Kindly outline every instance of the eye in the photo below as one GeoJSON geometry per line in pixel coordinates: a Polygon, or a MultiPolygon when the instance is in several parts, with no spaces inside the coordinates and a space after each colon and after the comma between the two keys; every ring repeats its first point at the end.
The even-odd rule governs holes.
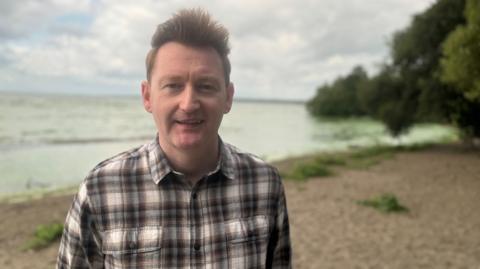
{"type": "Polygon", "coordinates": [[[166,83],[162,88],[175,91],[181,90],[183,87],[184,86],[180,83],[166,83]]]}
{"type": "Polygon", "coordinates": [[[200,87],[202,89],[209,90],[213,89],[213,86],[209,84],[201,84],[200,87]]]}
{"type": "Polygon", "coordinates": [[[205,91],[209,92],[212,91],[216,91],[217,89],[217,88],[214,84],[210,83],[201,83],[198,87],[201,91],[205,91]]]}

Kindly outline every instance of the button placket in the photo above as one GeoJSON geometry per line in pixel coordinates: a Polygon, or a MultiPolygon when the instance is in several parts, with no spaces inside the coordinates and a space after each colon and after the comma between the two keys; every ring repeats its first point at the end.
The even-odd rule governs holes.
{"type": "Polygon", "coordinates": [[[192,264],[198,264],[202,263],[203,258],[202,252],[201,239],[202,219],[201,194],[200,190],[205,183],[206,182],[202,179],[193,187],[191,195],[191,212],[192,220],[191,218],[192,227],[191,225],[192,231],[191,243],[192,253],[192,264]]]}

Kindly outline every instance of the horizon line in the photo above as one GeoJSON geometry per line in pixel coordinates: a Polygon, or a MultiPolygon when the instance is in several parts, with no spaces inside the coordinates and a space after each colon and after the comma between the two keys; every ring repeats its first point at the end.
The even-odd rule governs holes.
{"type": "MultiPolygon", "coordinates": [[[[73,93],[63,92],[54,92],[40,91],[36,92],[30,91],[23,91],[1,90],[0,88],[0,94],[24,95],[37,96],[48,96],[81,97],[111,97],[118,98],[127,97],[125,98],[134,97],[140,97],[140,94],[124,93],[83,93],[77,92],[73,93]]],[[[234,97],[233,100],[237,102],[243,102],[266,103],[280,103],[303,104],[309,100],[295,99],[269,98],[257,97],[246,97],[243,96],[239,97],[234,97]]]]}

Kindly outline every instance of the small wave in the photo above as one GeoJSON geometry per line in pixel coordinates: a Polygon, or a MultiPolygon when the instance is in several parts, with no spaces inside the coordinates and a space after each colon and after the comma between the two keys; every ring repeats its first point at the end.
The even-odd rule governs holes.
{"type": "Polygon", "coordinates": [[[28,190],[38,188],[46,188],[51,186],[51,184],[41,180],[37,179],[30,178],[26,181],[25,186],[25,188],[28,190]]]}
{"type": "Polygon", "coordinates": [[[28,139],[15,139],[17,140],[9,139],[0,139],[0,152],[5,151],[17,150],[24,148],[30,148],[38,146],[53,145],[70,145],[93,144],[111,143],[134,142],[145,142],[153,139],[153,136],[146,136],[127,137],[113,138],[61,138],[47,139],[49,138],[32,140],[28,139]]]}
{"type": "Polygon", "coordinates": [[[44,141],[48,144],[77,144],[104,143],[121,142],[140,141],[144,141],[152,139],[153,136],[148,136],[144,135],[146,136],[127,137],[109,138],[108,137],[102,138],[65,138],[67,139],[58,138],[44,141]]]}

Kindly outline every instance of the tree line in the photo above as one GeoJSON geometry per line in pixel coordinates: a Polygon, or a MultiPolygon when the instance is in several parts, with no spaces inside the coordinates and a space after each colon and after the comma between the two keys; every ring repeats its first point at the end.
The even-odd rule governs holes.
{"type": "Polygon", "coordinates": [[[480,137],[480,0],[438,0],[425,11],[414,16],[408,27],[394,33],[389,44],[390,53],[388,58],[382,65],[378,73],[370,77],[362,66],[357,66],[348,75],[337,78],[333,83],[320,86],[315,95],[307,104],[308,111],[315,116],[340,117],[369,116],[384,123],[392,136],[396,137],[407,132],[415,122],[437,122],[454,124],[468,137],[480,137]]]}

